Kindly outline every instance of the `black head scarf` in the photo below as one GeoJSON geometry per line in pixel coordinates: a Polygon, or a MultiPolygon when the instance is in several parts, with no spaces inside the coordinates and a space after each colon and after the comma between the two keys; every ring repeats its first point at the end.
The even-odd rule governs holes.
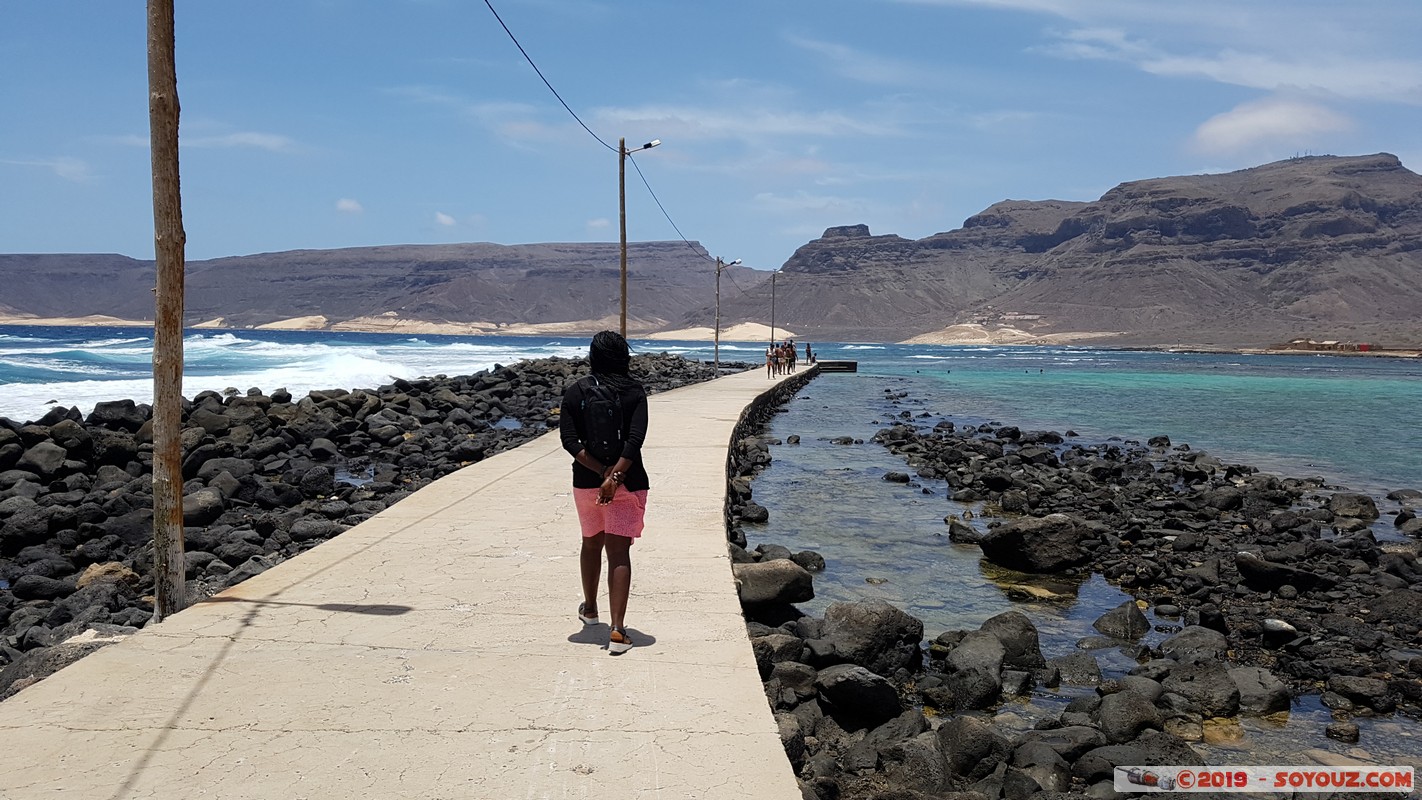
{"type": "Polygon", "coordinates": [[[592,373],[601,380],[615,387],[629,386],[635,383],[630,374],[630,348],[624,337],[614,331],[606,330],[595,335],[592,340],[589,353],[589,360],[592,373]]]}

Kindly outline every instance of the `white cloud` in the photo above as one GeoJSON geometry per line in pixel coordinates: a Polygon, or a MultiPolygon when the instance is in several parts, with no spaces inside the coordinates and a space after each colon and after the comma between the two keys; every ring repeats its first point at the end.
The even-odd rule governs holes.
{"type": "Polygon", "coordinates": [[[793,194],[788,195],[765,192],[755,195],[753,201],[756,206],[770,212],[789,214],[815,213],[822,216],[829,215],[840,217],[862,213],[865,209],[865,201],[832,195],[814,194],[803,191],[798,191],[793,194]]]}
{"type": "Polygon", "coordinates": [[[255,132],[236,132],[226,134],[206,136],[180,137],[180,144],[188,147],[201,148],[248,148],[259,149],[275,152],[292,152],[295,148],[295,141],[283,135],[255,132]]]}
{"type": "Polygon", "coordinates": [[[1050,44],[1029,49],[1056,57],[1121,61],[1154,75],[1197,78],[1270,91],[1305,91],[1356,99],[1422,105],[1422,61],[1415,56],[1410,38],[1398,33],[1422,21],[1422,5],[1409,0],[1376,0],[1365,13],[1352,4],[1320,0],[1193,0],[1189,3],[1145,2],[1138,0],[899,0],[915,4],[983,8],[1040,14],[1064,19],[1075,27],[1065,31],[1047,29],[1050,44]]]}
{"type": "Polygon", "coordinates": [[[599,124],[608,129],[635,129],[652,131],[669,140],[747,139],[758,140],[768,136],[827,137],[850,136],[893,136],[902,134],[899,126],[892,121],[874,120],[836,111],[805,112],[778,108],[753,107],[727,108],[649,105],[631,108],[602,108],[593,112],[599,124]]]}
{"type": "Polygon", "coordinates": [[[355,214],[359,214],[363,212],[363,205],[356,200],[349,198],[341,198],[336,203],[336,209],[344,213],[355,214]]]}
{"type": "Polygon", "coordinates": [[[70,157],[56,157],[56,158],[33,160],[4,160],[0,163],[18,166],[37,167],[51,170],[57,176],[65,180],[81,183],[91,180],[93,176],[87,163],[81,159],[70,157]]]}
{"type": "Polygon", "coordinates": [[[863,52],[842,44],[818,40],[795,35],[786,35],[786,41],[801,49],[821,56],[829,69],[845,77],[865,83],[892,85],[919,84],[931,81],[934,75],[929,71],[905,61],[863,52]]]}
{"type": "Polygon", "coordinates": [[[456,225],[456,220],[451,216],[442,212],[435,212],[435,220],[437,224],[448,227],[456,225]]]}
{"type": "Polygon", "coordinates": [[[1315,148],[1321,137],[1350,130],[1355,126],[1350,118],[1318,103],[1294,98],[1271,97],[1242,104],[1227,112],[1214,116],[1198,127],[1193,138],[1193,144],[1201,152],[1212,155],[1237,153],[1263,145],[1276,150],[1280,148],[1315,148]]]}
{"type": "Polygon", "coordinates": [[[605,218],[595,218],[587,221],[586,224],[586,228],[591,231],[602,230],[610,228],[611,223],[609,219],[605,218]]]}

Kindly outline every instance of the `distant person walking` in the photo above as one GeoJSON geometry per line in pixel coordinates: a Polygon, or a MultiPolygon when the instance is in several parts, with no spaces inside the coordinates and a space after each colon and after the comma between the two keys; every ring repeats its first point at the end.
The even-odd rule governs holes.
{"type": "Polygon", "coordinates": [[[586,626],[599,623],[598,593],[602,556],[606,551],[610,608],[609,653],[622,654],[635,644],[624,625],[631,580],[630,547],[643,532],[649,480],[642,461],[641,448],[647,434],[648,408],[645,387],[629,375],[630,349],[625,339],[615,331],[602,331],[593,338],[588,356],[592,374],[568,385],[563,397],[559,423],[562,446],[573,456],[573,494],[582,534],[580,567],[583,597],[576,614],[586,626]]]}
{"type": "Polygon", "coordinates": [[[807,365],[812,365],[815,363],[810,342],[805,342],[805,360],[807,365]]]}

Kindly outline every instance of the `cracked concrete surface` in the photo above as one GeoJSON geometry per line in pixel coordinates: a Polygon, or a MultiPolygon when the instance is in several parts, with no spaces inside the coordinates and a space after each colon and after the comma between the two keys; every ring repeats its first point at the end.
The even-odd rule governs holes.
{"type": "Polygon", "coordinates": [[[726,558],[722,517],[726,448],[740,410],[773,384],[754,371],[654,396],[645,456],[652,479],[646,533],[633,549],[634,580],[627,622],[642,644],[624,656],[608,656],[605,625],[584,628],[577,620],[579,538],[570,492],[570,462],[553,433],[450,475],[338,538],[89,657],[0,704],[0,798],[72,797],[378,798],[794,798],[800,795],[762,691],[726,558]]]}

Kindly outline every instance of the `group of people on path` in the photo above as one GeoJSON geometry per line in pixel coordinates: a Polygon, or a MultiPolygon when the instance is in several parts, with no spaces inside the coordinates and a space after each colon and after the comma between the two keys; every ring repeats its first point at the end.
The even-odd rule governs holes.
{"type": "MultiPolygon", "coordinates": [[[[797,367],[798,359],[798,352],[793,339],[776,344],[772,343],[767,350],[766,356],[767,378],[794,373],[797,367]]],[[[804,356],[806,363],[813,364],[815,360],[810,344],[806,343],[804,356]]]]}

